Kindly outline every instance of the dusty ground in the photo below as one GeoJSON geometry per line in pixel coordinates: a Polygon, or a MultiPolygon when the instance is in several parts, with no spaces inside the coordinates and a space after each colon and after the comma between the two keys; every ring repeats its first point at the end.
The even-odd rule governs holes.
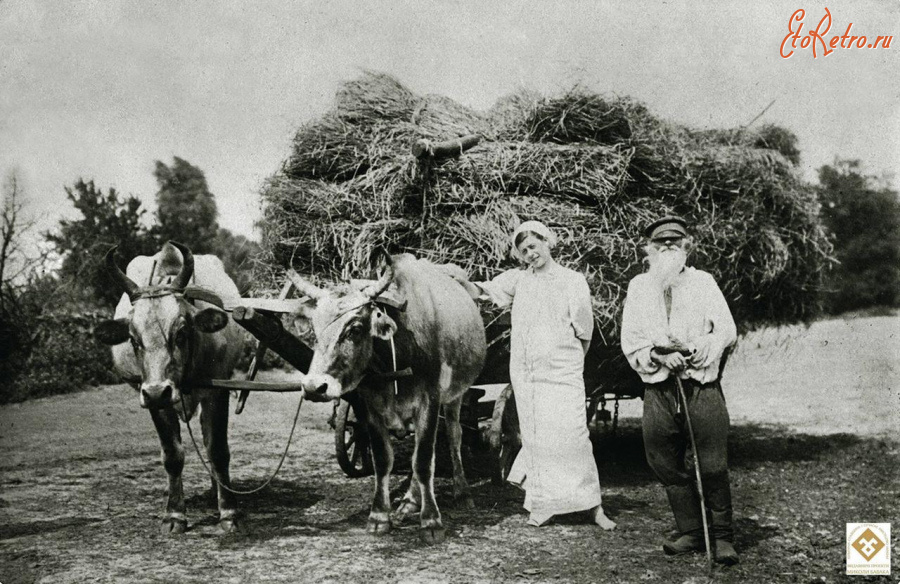
{"type": "MultiPolygon", "coordinates": [[[[184,475],[190,527],[182,537],[163,537],[157,530],[166,485],[152,425],[130,388],[115,386],[0,408],[0,582],[370,582],[393,581],[422,582],[671,582],[704,581],[704,557],[668,558],[659,552],[660,539],[673,527],[664,496],[644,463],[639,427],[640,402],[623,404],[623,423],[616,438],[601,430],[594,435],[607,512],[621,525],[615,533],[603,533],[579,517],[565,517],[542,529],[527,528],[519,490],[491,485],[484,470],[488,459],[478,451],[468,458],[477,509],[473,513],[452,507],[448,479],[437,479],[438,496],[449,532],[446,543],[429,548],[419,544],[415,528],[404,528],[377,539],[364,533],[372,479],[346,479],[334,460],[332,434],[326,423],[331,407],[304,403],[295,443],[280,475],[266,491],[240,499],[248,518],[249,534],[222,537],[215,531],[215,509],[206,498],[209,481],[191,449],[184,475]]],[[[725,392],[732,415],[731,465],[741,565],[714,573],[716,582],[811,582],[856,581],[844,575],[845,522],[892,522],[900,539],[900,465],[900,316],[821,322],[808,330],[768,331],[746,339],[728,367],[725,392]]],[[[275,467],[297,404],[293,396],[253,395],[244,414],[232,419],[233,474],[240,488],[256,486],[275,467]]],[[[894,553],[893,580],[900,578],[900,563],[894,553]]]]}

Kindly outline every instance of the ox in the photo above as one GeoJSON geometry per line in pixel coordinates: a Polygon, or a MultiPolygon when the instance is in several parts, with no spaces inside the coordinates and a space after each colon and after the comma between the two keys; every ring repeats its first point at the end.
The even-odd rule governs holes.
{"type": "Polygon", "coordinates": [[[238,300],[239,292],[216,256],[194,255],[184,246],[170,241],[155,257],[138,256],[129,263],[126,276],[115,264],[113,247],[106,256],[108,273],[125,292],[115,311],[115,319],[102,322],[94,333],[101,342],[112,346],[114,365],[119,374],[139,391],[140,405],[149,411],[160,440],[163,464],[168,476],[168,499],[161,527],[164,533],[183,533],[187,527],[182,477],[185,456],[179,420],[189,421],[199,405],[203,439],[214,475],[213,488],[217,493],[221,529],[226,532],[237,530],[238,524],[234,495],[228,491],[230,454],[227,439],[229,393],[224,391],[192,386],[194,382],[205,379],[230,377],[243,348],[244,338],[239,328],[221,308],[221,299],[238,300]],[[140,286],[136,282],[146,283],[152,279],[149,286],[140,286]],[[193,276],[194,286],[187,287],[193,276]]]}
{"type": "Polygon", "coordinates": [[[315,336],[314,356],[303,382],[304,394],[311,399],[338,399],[355,389],[365,403],[375,474],[374,496],[367,524],[367,532],[380,535],[391,530],[389,480],[394,457],[389,433],[402,434],[411,429],[416,432],[412,468],[413,479],[395,517],[401,520],[417,511],[420,516],[420,537],[429,544],[444,540],[444,530],[433,490],[434,454],[441,405],[445,415],[453,469],[454,495],[472,506],[461,460],[461,429],[459,419],[462,397],[482,370],[486,348],[484,328],[478,308],[465,291],[436,265],[406,254],[392,258],[383,253],[384,270],[379,280],[362,291],[348,287],[326,292],[301,279],[294,282],[310,299],[298,316],[301,326],[310,324],[315,336]],[[413,375],[391,381],[371,372],[383,372],[393,362],[389,343],[376,343],[374,339],[393,340],[397,363],[410,366],[413,375]],[[393,310],[375,301],[388,287],[407,304],[405,310],[393,310]]]}

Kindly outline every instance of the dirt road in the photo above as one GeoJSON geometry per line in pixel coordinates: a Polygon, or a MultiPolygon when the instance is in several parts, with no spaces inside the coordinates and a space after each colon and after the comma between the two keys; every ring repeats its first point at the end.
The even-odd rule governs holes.
{"type": "MultiPolygon", "coordinates": [[[[331,405],[304,403],[294,446],[281,474],[266,491],[239,499],[248,521],[248,534],[222,537],[215,531],[215,506],[206,498],[210,482],[191,447],[188,452],[184,483],[188,504],[189,532],[179,537],[163,537],[158,529],[166,485],[152,424],[132,391],[121,385],[0,408],[0,583],[15,582],[486,582],[490,581],[573,582],[682,582],[704,575],[703,557],[665,558],[659,551],[659,541],[672,526],[664,495],[644,463],[637,417],[626,417],[618,437],[598,433],[595,444],[607,509],[621,527],[613,533],[602,532],[577,516],[565,517],[542,529],[527,528],[519,490],[491,485],[484,470],[486,458],[476,453],[467,459],[477,510],[455,509],[446,477],[435,481],[448,532],[447,542],[430,548],[420,544],[413,525],[376,539],[363,533],[372,489],[371,478],[348,479],[334,461],[332,434],[327,425],[331,405]]],[[[726,393],[735,426],[730,450],[741,565],[717,574],[716,582],[795,582],[843,581],[845,521],[900,522],[900,446],[894,435],[900,424],[900,318],[895,316],[818,323],[781,347],[785,332],[769,332],[748,338],[729,365],[726,393]]],[[[232,469],[238,487],[256,486],[275,465],[294,416],[295,396],[253,395],[244,414],[231,419],[232,469]]],[[[639,404],[626,404],[624,413],[639,416],[639,404]]]]}

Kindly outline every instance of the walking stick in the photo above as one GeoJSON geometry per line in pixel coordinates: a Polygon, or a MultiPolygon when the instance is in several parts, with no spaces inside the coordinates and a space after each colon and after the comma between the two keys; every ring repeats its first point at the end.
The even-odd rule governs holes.
{"type": "Polygon", "coordinates": [[[681,379],[676,374],[675,377],[679,398],[683,407],[693,454],[696,479],[700,500],[704,536],[706,551],[708,570],[712,573],[713,566],[709,530],[707,522],[707,516],[704,492],[702,482],[700,465],[696,442],[693,430],[686,397],[681,379]]]}

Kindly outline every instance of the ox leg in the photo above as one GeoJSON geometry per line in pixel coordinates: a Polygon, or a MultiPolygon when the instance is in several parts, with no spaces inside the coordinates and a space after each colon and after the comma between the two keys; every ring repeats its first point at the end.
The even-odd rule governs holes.
{"type": "Polygon", "coordinates": [[[183,491],[182,472],[184,466],[185,454],[181,438],[181,433],[179,420],[174,408],[151,409],[150,413],[160,441],[162,462],[168,476],[168,495],[166,507],[166,514],[161,523],[161,530],[163,534],[180,534],[185,532],[187,527],[186,510],[183,491]]]}
{"type": "Polygon", "coordinates": [[[419,409],[417,418],[415,450],[413,456],[413,464],[414,478],[421,494],[422,508],[420,518],[420,538],[427,543],[438,543],[444,540],[445,534],[439,510],[436,503],[433,484],[435,444],[437,435],[440,404],[436,399],[429,399],[427,403],[422,405],[419,409]]]}
{"type": "Polygon", "coordinates": [[[228,408],[228,394],[223,392],[223,395],[218,395],[203,401],[200,417],[204,443],[212,471],[215,477],[215,485],[217,497],[219,514],[219,529],[226,533],[238,531],[238,518],[236,508],[235,495],[223,487],[230,487],[230,453],[227,434],[229,413],[228,408]]]}
{"type": "Polygon", "coordinates": [[[409,484],[406,491],[399,504],[397,509],[394,514],[395,523],[400,523],[405,521],[411,517],[418,517],[421,513],[421,490],[411,471],[408,478],[409,484]]]}
{"type": "Polygon", "coordinates": [[[456,401],[444,405],[444,409],[453,473],[453,480],[454,498],[459,501],[468,509],[473,510],[475,507],[465,475],[462,462],[461,450],[462,440],[462,430],[460,422],[460,413],[463,396],[460,396],[456,401]]]}
{"type": "Polygon", "coordinates": [[[367,524],[367,532],[373,534],[382,534],[387,533],[391,530],[389,486],[394,454],[387,428],[382,419],[373,413],[370,408],[368,425],[370,436],[370,443],[375,473],[375,488],[373,500],[367,524]]]}

